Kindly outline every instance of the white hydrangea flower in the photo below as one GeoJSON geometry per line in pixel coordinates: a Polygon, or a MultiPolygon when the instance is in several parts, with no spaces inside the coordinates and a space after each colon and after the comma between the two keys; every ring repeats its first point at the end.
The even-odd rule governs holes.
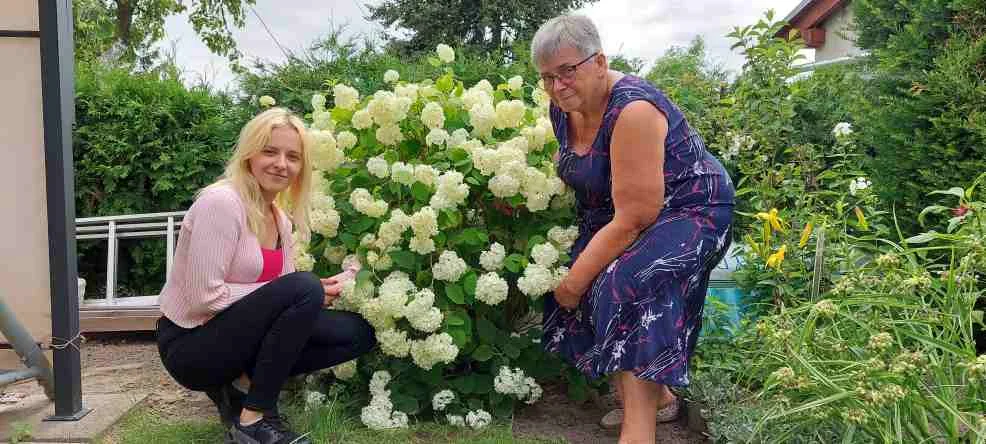
{"type": "Polygon", "coordinates": [[[295,269],[298,271],[311,271],[314,267],[315,261],[314,257],[310,254],[301,250],[300,252],[296,253],[294,259],[295,269]]]}
{"type": "Polygon", "coordinates": [[[577,226],[570,226],[566,228],[557,226],[550,228],[547,234],[549,240],[555,244],[560,249],[564,251],[568,251],[577,239],[579,234],[577,226]]]}
{"type": "Polygon", "coordinates": [[[348,380],[355,376],[357,369],[357,361],[354,359],[332,367],[331,370],[335,376],[337,378],[341,380],[348,380]]]}
{"type": "Polygon", "coordinates": [[[399,80],[400,76],[398,72],[394,70],[387,70],[384,74],[384,81],[387,83],[395,83],[399,80]]]}
{"type": "Polygon", "coordinates": [[[395,182],[405,185],[411,185],[415,182],[414,167],[415,166],[406,164],[403,162],[396,162],[391,165],[391,179],[395,182]]]}
{"type": "Polygon", "coordinates": [[[407,338],[407,332],[395,329],[390,329],[377,332],[376,337],[381,350],[385,355],[401,358],[408,356],[411,344],[407,338]]]}
{"type": "Polygon", "coordinates": [[[438,44],[436,48],[436,52],[438,57],[442,62],[446,63],[450,63],[454,61],[455,57],[455,53],[452,47],[448,45],[444,44],[438,44]]]}
{"type": "Polygon", "coordinates": [[[425,255],[432,253],[436,250],[436,245],[433,239],[429,238],[424,238],[417,236],[413,236],[409,242],[408,249],[418,254],[425,255]]]}
{"type": "Polygon", "coordinates": [[[395,124],[390,124],[380,127],[376,130],[375,135],[376,139],[381,143],[385,145],[392,146],[396,145],[403,141],[404,139],[400,126],[395,124]]]}
{"type": "Polygon", "coordinates": [[[489,305],[494,306],[507,299],[509,288],[507,281],[494,272],[489,272],[480,276],[477,281],[476,290],[476,299],[481,301],[489,305]]]}
{"type": "Polygon", "coordinates": [[[525,382],[529,388],[529,392],[525,403],[529,404],[533,404],[539,400],[543,394],[543,390],[539,384],[531,377],[526,377],[525,382]]]}
{"type": "Polygon", "coordinates": [[[320,94],[314,94],[311,98],[311,105],[314,110],[322,111],[325,107],[326,99],[324,95],[320,94]]]}
{"type": "Polygon", "coordinates": [[[333,86],[333,91],[335,106],[342,109],[351,110],[355,109],[359,102],[359,93],[356,89],[340,83],[333,86]]]}
{"type": "Polygon", "coordinates": [[[542,243],[540,244],[533,246],[531,256],[536,264],[546,267],[551,267],[558,261],[559,255],[558,251],[551,243],[542,243]]]}
{"type": "Polygon", "coordinates": [[[432,146],[439,146],[444,144],[448,140],[449,136],[446,130],[439,128],[435,128],[430,130],[425,139],[427,145],[432,146]]]}
{"type": "Polygon", "coordinates": [[[382,200],[374,200],[369,192],[363,188],[356,188],[350,195],[349,201],[357,211],[371,217],[378,218],[383,216],[388,211],[388,206],[386,202],[382,200]]]}
{"type": "Polygon", "coordinates": [[[355,129],[365,129],[370,127],[373,123],[372,115],[365,109],[360,109],[354,113],[351,119],[351,123],[355,129]]]}
{"type": "Polygon", "coordinates": [[[509,79],[507,83],[508,87],[508,90],[512,92],[520,90],[523,86],[524,81],[521,76],[514,76],[509,79]]]}
{"type": "Polygon", "coordinates": [[[522,293],[533,298],[539,297],[553,289],[554,279],[553,273],[549,269],[542,265],[536,264],[529,264],[524,271],[524,275],[519,278],[517,282],[518,287],[522,293]]]}
{"type": "Polygon", "coordinates": [[[532,212],[537,212],[545,210],[548,208],[551,202],[551,195],[546,193],[536,192],[534,193],[524,193],[527,200],[525,203],[525,207],[532,212]]]}
{"type": "Polygon", "coordinates": [[[467,413],[465,421],[468,426],[474,429],[482,429],[488,426],[492,421],[492,416],[484,410],[480,409],[475,411],[471,411],[467,413]]]}
{"type": "Polygon", "coordinates": [[[567,266],[560,266],[555,268],[552,275],[553,277],[553,281],[551,286],[552,290],[557,288],[565,277],[567,276],[570,270],[567,266]]]}
{"type": "Polygon", "coordinates": [[[465,421],[462,415],[452,415],[450,414],[445,416],[450,425],[454,426],[461,427],[465,426],[465,421]]]}
{"type": "Polygon", "coordinates": [[[395,86],[394,91],[397,96],[405,98],[413,102],[417,101],[419,87],[415,84],[409,84],[405,85],[401,85],[395,86]]]}
{"type": "Polygon", "coordinates": [[[455,251],[451,250],[445,250],[439,257],[439,261],[432,267],[433,276],[435,279],[447,282],[457,282],[466,271],[468,267],[464,260],[459,257],[455,251]]]}
{"type": "Polygon", "coordinates": [[[514,177],[509,175],[495,175],[488,183],[488,187],[494,196],[500,198],[507,198],[516,195],[520,190],[521,186],[521,182],[514,177]]]}
{"type": "Polygon", "coordinates": [[[434,395],[432,401],[433,410],[438,411],[443,411],[450,404],[455,400],[455,394],[450,390],[446,389],[439,392],[434,395]]]}
{"type": "Polygon", "coordinates": [[[263,107],[272,107],[272,106],[276,105],[276,101],[273,97],[266,95],[262,96],[258,99],[258,101],[259,105],[263,107]]]}
{"type": "Polygon", "coordinates": [[[453,131],[449,137],[447,144],[450,148],[454,147],[458,147],[466,143],[469,138],[469,133],[464,128],[460,128],[453,131]]]}
{"type": "Polygon", "coordinates": [[[312,116],[313,121],[312,128],[314,129],[328,131],[333,131],[335,128],[335,122],[332,117],[330,112],[322,110],[314,110],[312,116]]]}
{"type": "Polygon", "coordinates": [[[427,206],[422,208],[411,217],[411,228],[416,237],[425,238],[430,238],[438,233],[438,219],[437,214],[433,208],[427,206]]]}
{"type": "Polygon", "coordinates": [[[336,139],[338,148],[343,150],[347,150],[355,146],[358,142],[357,136],[349,131],[342,131],[337,135],[336,139]]]}
{"type": "Polygon", "coordinates": [[[515,128],[521,125],[526,111],[526,108],[523,102],[519,100],[505,100],[498,103],[495,108],[495,128],[500,129],[515,128]]]}
{"type": "Polygon", "coordinates": [[[372,97],[368,103],[366,109],[373,118],[373,122],[380,126],[387,126],[394,125],[405,119],[413,101],[406,97],[402,97],[393,92],[382,90],[376,92],[372,97]]]}
{"type": "Polygon", "coordinates": [[[496,271],[502,268],[506,253],[504,246],[497,242],[493,242],[488,250],[482,252],[480,256],[480,263],[483,268],[488,271],[496,271]]]}
{"type": "Polygon", "coordinates": [[[313,231],[327,238],[334,238],[337,234],[341,218],[335,207],[334,199],[330,196],[321,192],[313,192],[311,199],[310,224],[313,231]]]}
{"type": "Polygon", "coordinates": [[[335,246],[330,246],[326,247],[323,253],[323,257],[331,263],[334,264],[341,264],[346,256],[347,255],[347,251],[345,247],[340,245],[335,246]]]}
{"type": "Polygon", "coordinates": [[[329,172],[334,171],[345,159],[344,153],[337,148],[337,144],[335,139],[331,132],[319,130],[311,130],[309,133],[313,141],[313,145],[311,155],[312,166],[317,169],[329,172]]]}
{"type": "Polygon", "coordinates": [[[342,309],[361,313],[364,306],[373,296],[375,292],[375,287],[371,281],[367,280],[358,284],[356,280],[351,280],[343,284],[342,291],[333,308],[342,309]]]}
{"type": "Polygon", "coordinates": [[[469,193],[469,186],[463,183],[464,177],[462,173],[452,170],[444,173],[438,177],[436,193],[431,197],[430,206],[438,210],[448,208],[452,208],[461,204],[465,201],[469,193]]]}
{"type": "Polygon", "coordinates": [[[844,122],[838,122],[834,127],[832,131],[833,135],[837,138],[845,137],[850,135],[854,132],[850,123],[844,122]]]}
{"type": "Polygon", "coordinates": [[[426,164],[419,164],[415,166],[414,175],[415,180],[427,186],[434,186],[440,173],[438,170],[431,166],[426,164]]]}
{"type": "Polygon", "coordinates": [[[424,99],[429,99],[438,96],[440,92],[434,85],[430,84],[423,84],[419,89],[419,95],[424,99]]]}
{"type": "Polygon", "coordinates": [[[473,128],[473,135],[480,137],[489,137],[496,123],[496,111],[492,104],[488,103],[479,103],[469,109],[470,124],[473,128]]]}
{"type": "Polygon", "coordinates": [[[474,87],[465,91],[461,97],[463,110],[468,111],[477,105],[486,105],[493,106],[493,97],[492,92],[488,92],[484,90],[474,87]]]}
{"type": "Polygon", "coordinates": [[[440,327],[444,317],[441,311],[436,307],[434,307],[434,293],[429,289],[422,289],[416,295],[414,299],[405,307],[404,316],[416,330],[427,333],[433,332],[440,327]]]}
{"type": "Polygon", "coordinates": [[[459,351],[458,347],[454,344],[451,336],[447,333],[432,334],[424,340],[419,340],[411,341],[411,346],[410,353],[415,364],[421,368],[429,371],[434,365],[440,362],[447,364],[453,362],[457,356],[459,351]]]}
{"type": "Polygon", "coordinates": [[[421,114],[421,121],[430,129],[442,128],[444,126],[445,118],[444,112],[440,104],[433,102],[428,102],[423,108],[421,114]]]}
{"type": "Polygon", "coordinates": [[[482,79],[474,85],[474,89],[480,90],[486,92],[488,95],[493,96],[495,90],[491,83],[486,79],[482,79]]]}
{"type": "Polygon", "coordinates": [[[322,406],[326,399],[326,395],[320,392],[308,390],[305,397],[305,411],[309,411],[314,410],[322,406]]]}
{"type": "Polygon", "coordinates": [[[376,156],[367,160],[367,168],[371,175],[380,178],[386,178],[390,176],[389,164],[387,162],[382,156],[376,156]]]}
{"type": "Polygon", "coordinates": [[[391,378],[390,374],[385,371],[379,371],[373,374],[370,384],[371,401],[369,405],[363,408],[361,414],[361,421],[369,428],[376,430],[403,428],[407,427],[408,422],[408,418],[405,413],[397,411],[393,411],[393,407],[390,397],[390,391],[385,388],[391,378]]]}

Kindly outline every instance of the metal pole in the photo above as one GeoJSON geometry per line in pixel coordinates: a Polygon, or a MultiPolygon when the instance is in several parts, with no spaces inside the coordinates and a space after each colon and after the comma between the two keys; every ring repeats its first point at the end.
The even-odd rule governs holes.
{"type": "Polygon", "coordinates": [[[52,345],[54,352],[55,412],[48,420],[78,420],[90,411],[82,406],[81,385],[81,362],[79,344],[79,316],[75,232],[74,181],[71,131],[74,119],[74,68],[72,8],[72,0],[38,0],[42,78],[42,95],[47,206],[52,326],[52,345]]]}
{"type": "Polygon", "coordinates": [[[15,351],[28,368],[26,372],[13,372],[0,374],[0,386],[4,385],[4,381],[12,382],[37,376],[49,399],[54,399],[53,379],[50,365],[46,357],[32,336],[17,319],[2,297],[0,297],[0,331],[13,347],[15,351]]]}

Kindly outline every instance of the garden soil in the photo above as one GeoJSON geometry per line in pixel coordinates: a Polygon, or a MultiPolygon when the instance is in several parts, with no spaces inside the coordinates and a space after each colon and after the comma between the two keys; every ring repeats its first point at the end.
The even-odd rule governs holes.
{"type": "MultiPolygon", "coordinates": [[[[82,357],[84,394],[143,392],[149,394],[144,405],[165,418],[207,420],[218,419],[215,408],[204,394],[187,390],[175,383],[162,366],[152,334],[119,334],[108,336],[91,337],[83,344],[82,357]]],[[[604,397],[600,400],[577,403],[570,400],[564,395],[564,386],[546,386],[542,400],[535,405],[520,407],[515,414],[513,430],[516,436],[561,439],[573,444],[616,443],[616,435],[602,430],[596,423],[613,403],[612,398],[604,397]]],[[[657,443],[700,443],[705,441],[701,435],[691,432],[681,422],[659,425],[657,443]]],[[[41,387],[32,381],[4,387],[0,396],[18,397],[40,393],[41,387]]]]}

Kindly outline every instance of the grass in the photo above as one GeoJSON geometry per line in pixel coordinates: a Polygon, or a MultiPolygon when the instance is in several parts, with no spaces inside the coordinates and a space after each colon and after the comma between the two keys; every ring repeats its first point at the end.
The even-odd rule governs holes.
{"type": "MultiPolygon", "coordinates": [[[[309,432],[314,443],[379,444],[383,443],[420,444],[430,443],[453,444],[556,444],[565,442],[559,439],[522,439],[513,437],[510,423],[495,423],[485,429],[478,431],[425,421],[414,423],[407,429],[382,431],[369,430],[361,424],[356,409],[338,400],[329,402],[317,409],[307,412],[294,406],[288,406],[286,410],[296,431],[309,432]]],[[[186,443],[218,443],[223,441],[223,429],[216,419],[183,419],[163,418],[151,408],[141,407],[130,413],[97,444],[157,444],[186,443]]]]}

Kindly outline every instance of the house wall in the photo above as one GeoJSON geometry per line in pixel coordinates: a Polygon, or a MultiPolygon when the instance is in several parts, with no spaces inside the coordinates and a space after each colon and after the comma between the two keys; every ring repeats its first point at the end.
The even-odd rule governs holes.
{"type": "MultiPolygon", "coordinates": [[[[0,60],[12,65],[0,69],[0,95],[4,102],[0,109],[0,152],[3,156],[4,166],[0,179],[0,246],[0,296],[38,342],[48,342],[51,335],[51,310],[48,250],[41,82],[40,39],[36,37],[0,37],[0,60]]],[[[0,16],[0,29],[22,31],[38,31],[38,0],[0,0],[2,12],[0,16]]],[[[9,365],[10,350],[0,350],[0,369],[9,365]]],[[[0,342],[6,342],[1,333],[0,342]]]]}
{"type": "Polygon", "coordinates": [[[846,5],[828,17],[822,25],[825,29],[825,44],[815,50],[814,62],[821,62],[848,56],[854,56],[860,54],[861,50],[854,44],[855,35],[851,30],[853,23],[853,14],[851,6],[846,5]]]}

